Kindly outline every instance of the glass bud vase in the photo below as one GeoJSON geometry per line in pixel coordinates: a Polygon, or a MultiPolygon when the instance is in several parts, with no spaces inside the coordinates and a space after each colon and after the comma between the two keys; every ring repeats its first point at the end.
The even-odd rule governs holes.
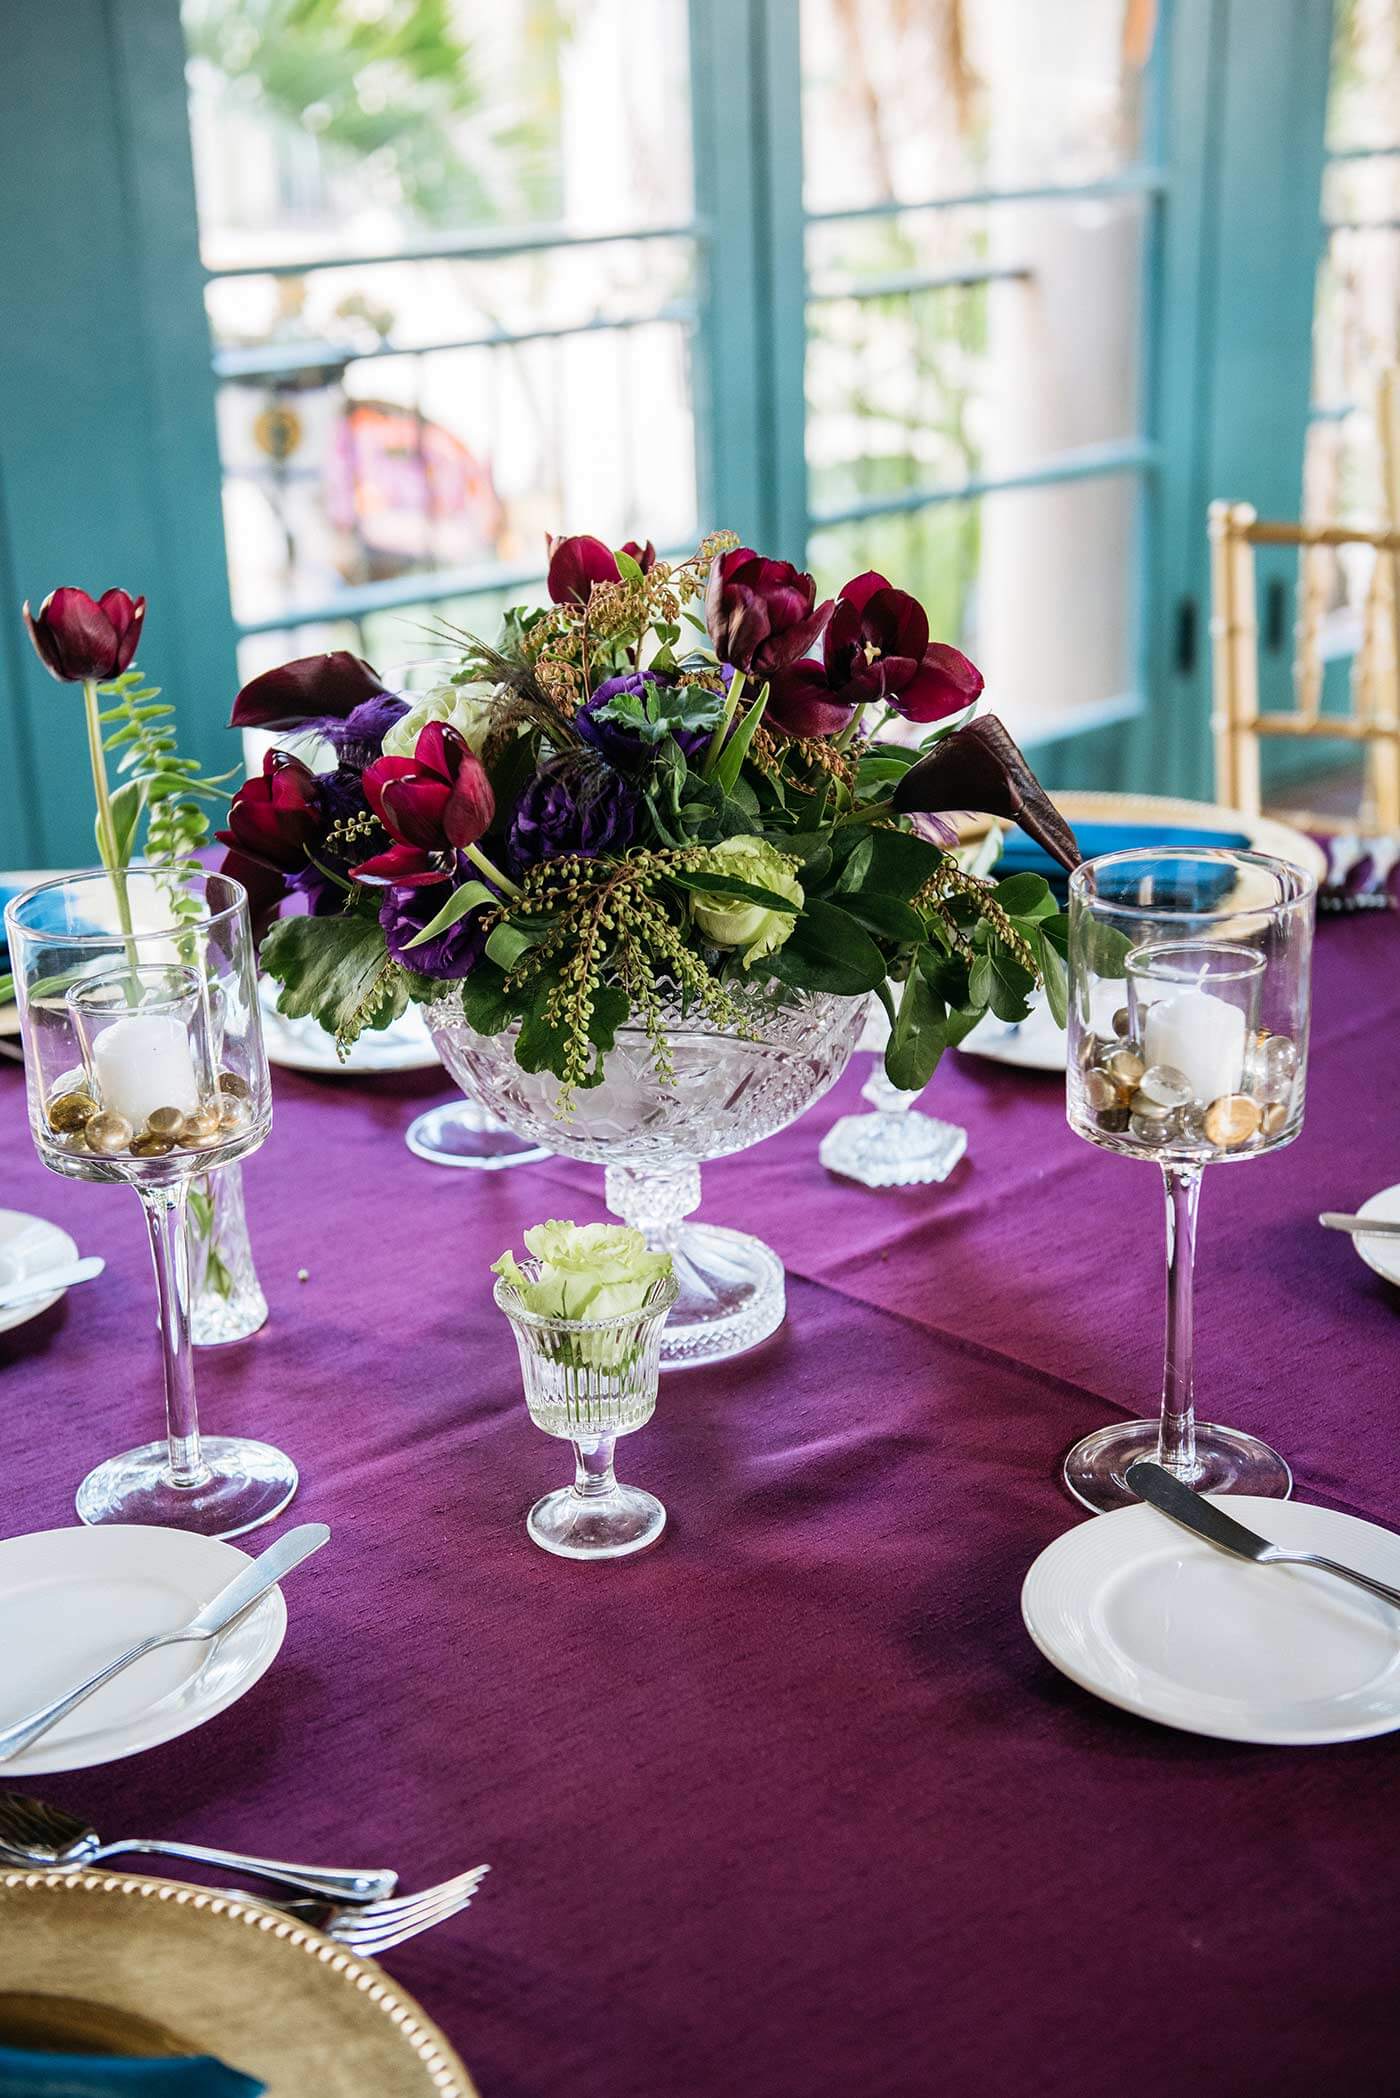
{"type": "Polygon", "coordinates": [[[241,1340],[258,1331],[268,1319],[268,1306],[256,1272],[247,1226],[240,1164],[236,1162],[198,1177],[191,1185],[189,1200],[189,1248],[191,1287],[191,1337],[196,1346],[211,1346],[241,1340]]]}
{"type": "Polygon", "coordinates": [[[967,1130],[921,1112],[914,1106],[920,1095],[897,1088],[885,1074],[882,1055],[878,1055],[861,1094],[875,1112],[841,1117],[823,1139],[818,1153],[824,1167],[874,1189],[944,1182],[966,1152],[968,1143],[967,1130]]]}

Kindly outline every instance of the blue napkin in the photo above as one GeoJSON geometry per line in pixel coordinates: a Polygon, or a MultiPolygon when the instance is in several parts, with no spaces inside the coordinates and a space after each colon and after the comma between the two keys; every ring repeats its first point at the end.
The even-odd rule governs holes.
{"type": "Polygon", "coordinates": [[[257,2098],[267,2086],[208,2057],[149,2059],[64,2055],[0,2047],[0,2098],[257,2098]]]}
{"type": "MultiPolygon", "coordinates": [[[[82,923],[69,924],[63,894],[57,891],[50,894],[36,911],[30,922],[40,930],[77,932],[98,930],[82,923]]],[[[8,904],[32,885],[0,878],[0,974],[8,968],[8,938],[3,912],[8,904]]]]}
{"type": "MultiPolygon", "coordinates": [[[[1173,848],[1247,849],[1250,841],[1244,834],[1161,825],[1088,821],[1073,826],[1084,857],[1095,858],[1118,851],[1173,848]]],[[[1232,878],[1227,870],[1217,870],[1191,860],[1164,863],[1154,883],[1154,908],[1210,909],[1228,890],[1232,878]]],[[[1041,846],[1017,829],[1005,834],[1001,856],[993,871],[997,880],[1023,871],[1042,875],[1062,903],[1068,895],[1068,875],[1041,846]]],[[[1125,892],[1124,901],[1134,900],[1130,892],[1125,892]]]]}

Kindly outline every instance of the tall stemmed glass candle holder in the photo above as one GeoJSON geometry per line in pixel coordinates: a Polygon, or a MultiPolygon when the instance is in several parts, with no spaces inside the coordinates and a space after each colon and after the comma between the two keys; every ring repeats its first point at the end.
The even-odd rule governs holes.
{"type": "Polygon", "coordinates": [[[1096,1512],[1131,1503],[1124,1475],[1136,1458],[1151,1457],[1198,1490],[1287,1497],[1292,1477],[1285,1460],[1253,1435],[1195,1419],[1193,1281],[1198,1200],[1205,1166],[1257,1160],[1293,1140],[1303,1121],[1314,899],[1313,878],[1285,862],[1246,852],[1172,848],[1114,853],[1084,864],[1070,877],[1068,1117],[1075,1131],[1099,1147],[1160,1165],[1166,1189],[1167,1270],[1165,1359],[1161,1418],[1115,1424],[1089,1435],[1070,1451],[1063,1474],[1072,1494],[1096,1512]]]}
{"type": "MultiPolygon", "coordinates": [[[[599,1321],[548,1316],[528,1310],[518,1290],[504,1277],[495,1283],[494,1300],[510,1319],[518,1350],[527,1405],[536,1428],[574,1445],[575,1482],[536,1501],[527,1518],[527,1534],[546,1552],[572,1559],[612,1559],[633,1555],[655,1543],[664,1529],[667,1511],[655,1495],[617,1481],[614,1470],[615,1440],[644,1426],[653,1415],[658,1391],[662,1328],[679,1290],[671,1275],[655,1283],[641,1308],[599,1321]]],[[[527,1262],[520,1271],[529,1282],[540,1276],[540,1262],[527,1262]]]]}
{"type": "Polygon", "coordinates": [[[234,1536],[276,1516],[296,1491],[297,1473],[289,1458],[271,1446],[234,1437],[200,1437],[195,1404],[186,1213],[192,1179],[243,1157],[262,1143],[270,1127],[271,1097],[255,987],[254,950],[245,891],[223,875],[135,869],[125,877],[132,931],[120,929],[109,877],[99,870],[45,883],[14,899],[5,914],[22,1023],[31,1129],[42,1163],[67,1178],[131,1184],[140,1197],[148,1225],[157,1288],[167,1419],[167,1437],[107,1461],[84,1479],[76,1507],[82,1521],[160,1524],[215,1536],[234,1536]]]}

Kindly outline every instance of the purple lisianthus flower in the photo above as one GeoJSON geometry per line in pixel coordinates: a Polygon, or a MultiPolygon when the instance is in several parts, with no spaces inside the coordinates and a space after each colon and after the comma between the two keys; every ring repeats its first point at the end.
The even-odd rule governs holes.
{"type": "Polygon", "coordinates": [[[341,763],[362,770],[380,755],[384,737],[390,727],[409,710],[408,702],[386,691],[361,702],[343,719],[323,719],[317,726],[335,749],[341,763]]]}
{"type": "Polygon", "coordinates": [[[592,855],[624,851],[634,836],[638,806],[634,790],[614,768],[589,752],[572,750],[546,760],[519,799],[511,825],[508,844],[516,866],[521,869],[566,854],[592,855]]]}
{"type": "MultiPolygon", "coordinates": [[[[380,912],[380,921],[390,956],[404,967],[423,975],[443,980],[456,980],[468,975],[485,951],[487,933],[483,923],[484,905],[467,913],[444,932],[417,948],[408,945],[438,913],[451,895],[453,884],[446,882],[429,886],[395,884],[386,890],[380,912]]],[[[480,878],[479,873],[459,855],[459,881],[480,878]]]]}

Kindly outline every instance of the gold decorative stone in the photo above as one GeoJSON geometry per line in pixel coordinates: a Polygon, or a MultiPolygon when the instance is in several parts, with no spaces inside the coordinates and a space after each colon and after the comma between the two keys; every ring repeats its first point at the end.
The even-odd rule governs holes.
{"type": "Polygon", "coordinates": [[[220,1092],[234,1098],[247,1100],[250,1096],[250,1089],[246,1080],[233,1071],[224,1070],[219,1074],[218,1087],[220,1092]]]}
{"type": "Polygon", "coordinates": [[[1128,1109],[1124,1106],[1114,1106],[1101,1112],[1096,1116],[1097,1126],[1105,1133],[1120,1135],[1128,1131],[1130,1119],[1128,1109]]]}
{"type": "Polygon", "coordinates": [[[1090,1110],[1097,1113],[1114,1108],[1118,1104],[1119,1089],[1103,1070],[1093,1069],[1084,1074],[1083,1089],[1085,1101],[1090,1110]]]}
{"type": "Polygon", "coordinates": [[[127,1151],[135,1134],[132,1123],[124,1116],[114,1111],[107,1110],[94,1113],[86,1123],[84,1133],[88,1150],[101,1155],[116,1155],[127,1151]]]}
{"type": "Polygon", "coordinates": [[[1162,1114],[1131,1113],[1128,1126],[1130,1134],[1138,1141],[1151,1148],[1159,1148],[1169,1141],[1172,1133],[1170,1111],[1162,1114]]]}
{"type": "Polygon", "coordinates": [[[175,1149],[175,1137],[143,1132],[133,1137],[130,1146],[131,1155],[141,1158],[153,1158],[167,1155],[175,1149]]]}
{"type": "Polygon", "coordinates": [[[190,1115],[183,1118],[179,1134],[183,1144],[197,1148],[201,1147],[209,1140],[215,1140],[219,1137],[221,1125],[221,1108],[213,1103],[200,1108],[190,1115]]]}
{"type": "Polygon", "coordinates": [[[1282,1133],[1288,1121],[1289,1107],[1287,1102],[1275,1101],[1267,1104],[1263,1109],[1261,1127],[1264,1138],[1270,1141],[1282,1133]]]}
{"type": "Polygon", "coordinates": [[[245,1129],[252,1121],[252,1110],[250,1101],[240,1096],[228,1095],[222,1099],[219,1114],[220,1127],[225,1132],[245,1129]]]}
{"type": "Polygon", "coordinates": [[[1134,1119],[1165,1124],[1172,1116],[1174,1109],[1155,1099],[1144,1089],[1140,1089],[1132,1095],[1128,1104],[1134,1119]]]}
{"type": "Polygon", "coordinates": [[[171,1106],[163,1106],[154,1110],[148,1115],[145,1125],[145,1133],[153,1137],[169,1139],[172,1145],[177,1141],[183,1129],[186,1117],[182,1109],[171,1106]]]}
{"type": "Polygon", "coordinates": [[[1080,1068],[1086,1070],[1097,1064],[1102,1045],[1097,1036],[1091,1031],[1087,1031],[1080,1036],[1077,1052],[1077,1057],[1080,1068]]]}
{"type": "Polygon", "coordinates": [[[1112,1024],[1115,1035],[1121,1039],[1127,1039],[1130,1033],[1131,1023],[1131,1017],[1128,1009],[1125,1005],[1115,1011],[1112,1018],[1112,1024]]]}
{"type": "Polygon", "coordinates": [[[1146,1067],[1142,1057],[1135,1049],[1124,1047],[1113,1051],[1105,1058],[1103,1068],[1121,1089],[1135,1090],[1141,1083],[1146,1067]]]}
{"type": "Polygon", "coordinates": [[[1209,1142],[1219,1149],[1237,1149],[1249,1141],[1261,1127],[1262,1115],[1259,1103],[1246,1094],[1230,1094],[1214,1100],[1205,1112],[1204,1133],[1209,1142]]]}
{"type": "Polygon", "coordinates": [[[47,1110],[49,1128],[56,1133],[70,1134],[81,1131],[98,1111],[96,1101],[86,1091],[77,1089],[51,1097],[47,1110]]]}

